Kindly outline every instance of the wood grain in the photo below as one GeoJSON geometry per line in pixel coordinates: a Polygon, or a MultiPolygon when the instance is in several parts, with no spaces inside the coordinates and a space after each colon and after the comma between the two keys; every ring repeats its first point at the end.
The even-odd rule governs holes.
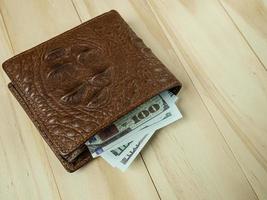
{"type": "MultiPolygon", "coordinates": [[[[57,187],[53,179],[53,174],[52,174],[48,163],[46,154],[40,146],[42,146],[42,141],[39,137],[35,137],[36,135],[29,136],[32,131],[32,126],[21,108],[11,95],[5,86],[9,82],[1,67],[1,78],[0,82],[1,86],[1,102],[0,106],[1,112],[0,140],[1,152],[1,176],[0,199],[15,199],[19,198],[24,199],[44,199],[45,196],[48,199],[55,199],[59,198],[57,187]],[[25,191],[33,191],[30,193],[25,191]]],[[[1,55],[0,59],[3,61],[12,55],[12,48],[5,30],[5,25],[1,17],[0,34],[1,42],[0,49],[1,55]]]]}
{"type": "Polygon", "coordinates": [[[261,62],[263,67],[267,70],[267,39],[266,41],[267,33],[267,2],[264,0],[245,0],[241,1],[231,0],[221,0],[221,4],[226,10],[229,16],[251,48],[254,52],[256,57],[258,57],[259,61],[261,62]]]}
{"type": "MultiPolygon", "coordinates": [[[[211,199],[219,199],[221,194],[225,194],[229,199],[233,198],[248,199],[257,198],[253,192],[242,171],[231,155],[231,153],[220,132],[198,95],[182,67],[177,58],[170,44],[165,37],[156,21],[148,6],[142,1],[133,1],[129,4],[118,1],[110,1],[106,3],[99,1],[93,3],[90,1],[74,1],[78,11],[82,19],[86,20],[88,16],[94,16],[100,13],[113,8],[117,9],[144,40],[167,65],[177,76],[183,82],[186,87],[181,94],[181,102],[180,107],[186,111],[184,114],[188,120],[179,122],[176,126],[166,128],[159,133],[153,140],[144,155],[145,162],[159,191],[160,196],[167,199],[172,198],[184,197],[186,199],[201,197],[211,199]],[[233,187],[246,188],[243,190],[232,191],[233,187]],[[217,186],[212,184],[214,182],[220,183],[220,188],[214,188],[217,186]],[[204,188],[213,188],[208,192],[200,190],[204,188]],[[87,7],[88,13],[86,13],[84,7],[80,13],[79,11],[83,6],[87,7]],[[228,169],[222,164],[222,160],[229,167],[228,169]],[[217,154],[217,160],[212,156],[217,154]],[[202,158],[201,162],[195,158],[202,158]],[[192,141],[196,142],[192,146],[192,141]],[[189,188],[193,191],[189,193],[189,188]],[[249,192],[244,194],[244,190],[249,192]],[[185,190],[184,194],[180,192],[185,190]],[[175,154],[169,153],[170,152],[175,152],[175,154]],[[210,142],[211,137],[213,142],[210,142]],[[161,142],[164,141],[164,146],[161,142]]],[[[174,9],[173,18],[178,11],[174,9]]],[[[176,0],[171,8],[175,8],[176,0]]],[[[166,6],[172,2],[167,1],[166,6]]],[[[157,12],[162,9],[163,5],[160,5],[160,9],[157,12]]]]}
{"type": "Polygon", "coordinates": [[[186,2],[168,1],[167,5],[150,1],[150,5],[159,22],[161,23],[164,30],[177,54],[181,60],[198,91],[215,121],[220,131],[231,149],[257,195],[261,199],[266,199],[267,183],[266,157],[267,153],[266,144],[267,144],[266,135],[267,126],[265,116],[267,112],[267,79],[266,72],[257,58],[229,17],[225,11],[218,2],[206,0],[200,3],[195,1],[184,3],[186,2]],[[175,17],[176,13],[180,13],[180,17],[175,17]]]}
{"type": "Polygon", "coordinates": [[[9,92],[6,85],[9,81],[1,68],[0,75],[0,155],[0,199],[139,199],[256,199],[267,199],[267,140],[266,136],[267,128],[265,117],[267,110],[266,44],[265,23],[266,10],[263,0],[247,0],[241,1],[223,0],[219,1],[205,0],[201,1],[185,0],[163,0],[159,1],[149,0],[126,1],[112,0],[108,1],[76,0],[71,1],[55,0],[36,1],[32,0],[1,0],[0,5],[0,61],[2,62],[9,57],[48,39],[110,9],[117,9],[133,29],[183,84],[178,105],[184,115],[183,119],[159,131],[125,174],[111,167],[100,158],[72,174],[66,173],[47,145],[43,141],[23,110],[9,92]]]}

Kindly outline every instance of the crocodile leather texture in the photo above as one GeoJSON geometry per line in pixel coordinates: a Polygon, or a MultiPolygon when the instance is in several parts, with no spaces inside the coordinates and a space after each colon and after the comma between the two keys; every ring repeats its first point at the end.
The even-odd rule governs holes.
{"type": "Polygon", "coordinates": [[[64,158],[82,146],[88,138],[113,122],[153,96],[164,90],[171,89],[180,90],[181,84],[155,56],[152,52],[134,32],[116,11],[112,10],[88,21],[39,45],[11,58],[2,64],[11,81],[9,88],[37,127],[45,140],[68,171],[74,171],[92,159],[88,152],[83,153],[74,163],[70,163],[64,158]]]}

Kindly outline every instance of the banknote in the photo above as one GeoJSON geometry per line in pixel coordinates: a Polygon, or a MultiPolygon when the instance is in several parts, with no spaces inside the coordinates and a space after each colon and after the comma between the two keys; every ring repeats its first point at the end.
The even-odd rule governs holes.
{"type": "MultiPolygon", "coordinates": [[[[147,135],[152,134],[152,136],[154,132],[150,133],[147,131],[142,131],[141,134],[138,135],[133,138],[127,139],[127,141],[123,142],[115,147],[113,147],[110,149],[100,154],[101,158],[102,158],[110,164],[111,166],[116,167],[117,167],[119,162],[128,154],[131,154],[131,149],[132,151],[133,147],[136,147],[136,145],[140,139],[141,138],[145,138],[146,136],[147,135]]],[[[136,148],[135,150],[137,150],[136,148]]]]}
{"type": "Polygon", "coordinates": [[[143,148],[148,141],[153,135],[153,131],[152,133],[147,133],[141,134],[139,138],[138,138],[134,141],[129,149],[126,154],[123,154],[122,158],[117,162],[116,167],[123,171],[125,171],[133,161],[143,148]]]}
{"type": "Polygon", "coordinates": [[[174,103],[178,100],[178,96],[177,96],[173,93],[169,91],[164,91],[167,92],[170,98],[174,103]]]}
{"type": "Polygon", "coordinates": [[[102,158],[111,165],[111,166],[116,167],[117,164],[120,158],[121,157],[122,157],[123,152],[127,151],[128,152],[130,148],[130,145],[138,139],[138,138],[134,137],[136,138],[130,138],[126,143],[122,142],[123,144],[116,145],[116,147],[114,147],[110,150],[108,150],[99,155],[102,157],[100,158],[102,158]]]}
{"type": "Polygon", "coordinates": [[[165,91],[154,97],[149,100],[118,120],[111,125],[92,137],[85,143],[93,157],[95,157],[117,144],[130,137],[140,130],[141,130],[148,126],[159,116],[167,111],[173,103],[176,98],[174,94],[171,97],[171,92],[165,91]]]}
{"type": "Polygon", "coordinates": [[[153,135],[156,130],[168,125],[182,117],[181,113],[175,105],[170,105],[170,108],[168,112],[166,112],[164,116],[156,121],[145,128],[140,130],[139,133],[135,134],[135,137],[132,137],[126,140],[106,151],[101,154],[101,157],[114,167],[117,167],[123,170],[125,170],[130,164],[133,160],[134,159],[130,159],[132,156],[135,157],[136,152],[140,152],[141,150],[148,140],[145,138],[149,138],[153,135]]]}

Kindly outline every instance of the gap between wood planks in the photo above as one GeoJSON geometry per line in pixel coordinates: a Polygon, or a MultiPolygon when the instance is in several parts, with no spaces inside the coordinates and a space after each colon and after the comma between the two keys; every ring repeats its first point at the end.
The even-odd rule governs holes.
{"type": "MultiPolygon", "coordinates": [[[[190,80],[191,81],[194,88],[197,92],[205,106],[211,117],[215,123],[218,130],[222,134],[219,128],[218,127],[216,122],[206,105],[201,96],[199,92],[196,88],[196,87],[190,77],[185,69],[185,67],[184,69],[190,80]]],[[[172,42],[169,39],[167,34],[165,33],[164,28],[163,26],[162,28],[162,24],[160,24],[159,19],[155,16],[157,20],[158,24],[159,24],[161,29],[163,29],[163,32],[170,43],[173,46],[172,42]]],[[[77,13],[77,9],[74,5],[73,1],[71,1],[73,6],[74,7],[77,14],[81,22],[82,22],[81,18],[78,12],[77,13]]],[[[240,34],[241,34],[248,44],[253,52],[257,55],[253,50],[253,49],[249,44],[247,40],[246,41],[244,34],[243,36],[241,32],[240,31],[239,29],[240,34]]],[[[147,168],[147,170],[149,175],[151,179],[153,184],[154,184],[154,182],[148,170],[147,168]]],[[[153,11],[150,5],[151,12],[152,10],[153,15],[156,15],[153,11]]],[[[179,56],[179,55],[176,54],[177,58],[180,60],[181,60],[179,56]]],[[[12,46],[11,40],[9,39],[10,45],[12,46]]],[[[143,161],[146,167],[146,164],[142,156],[143,161]]],[[[53,170],[51,169],[53,176],[54,176],[53,170]]],[[[8,31],[6,27],[6,32],[8,33],[8,31]]],[[[157,193],[158,192],[156,187],[154,186],[156,189],[157,193]]],[[[225,143],[229,146],[228,143],[227,142],[225,143]]],[[[229,147],[230,150],[232,152],[231,148],[229,147]]],[[[228,14],[226,10],[225,12],[228,14]]],[[[9,33],[8,35],[7,33],[8,37],[9,37],[9,33]]],[[[238,29],[237,25],[236,28],[238,29]]],[[[238,160],[237,163],[239,164],[238,160]]],[[[5,24],[4,24],[5,26],[7,25],[5,24]]],[[[184,67],[183,65],[181,66],[184,67]]],[[[224,136],[223,138],[225,139],[224,136]]],[[[235,156],[234,157],[236,160],[235,156]]],[[[50,162],[49,165],[50,167],[50,162]]],[[[45,151],[46,153],[46,150],[45,151]]],[[[49,160],[48,161],[49,163],[49,160]]],[[[55,182],[56,184],[56,181],[55,182]]],[[[253,190],[253,187],[252,188],[253,190]]]]}
{"type": "MultiPolygon", "coordinates": [[[[215,125],[217,129],[220,133],[223,139],[227,145],[229,149],[237,163],[238,167],[241,169],[242,173],[246,179],[246,180],[249,184],[256,197],[258,198],[258,197],[254,189],[248,179],[245,172],[244,171],[236,157],[232,150],[232,149],[229,144],[226,140],[225,136],[222,133],[217,123],[202,97],[193,81],[189,75],[187,71],[184,66],[185,63],[186,65],[186,61],[181,62],[181,55],[179,56],[176,51],[174,51],[176,56],[182,65],[182,66],[184,69],[184,70],[191,82],[198,95],[205,106],[210,116],[215,123],[215,125]]],[[[158,24],[160,28],[163,32],[165,36],[173,48],[174,45],[169,38],[168,34],[164,27],[164,26],[153,9],[151,5],[147,2],[152,13],[155,17],[158,24]]],[[[143,158],[142,154],[141,152],[141,157],[144,163],[150,177],[156,190],[157,190],[157,188],[154,183],[154,181],[151,175],[150,174],[145,161],[143,158]]],[[[254,52],[253,49],[243,35],[236,25],[235,25],[242,37],[253,52],[256,56],[255,50],[254,52]]],[[[82,23],[81,17],[76,7],[74,2],[72,1],[72,5],[73,5],[80,20],[82,23]]],[[[226,10],[224,8],[224,13],[225,11],[229,18],[230,17],[226,10]]],[[[260,62],[263,66],[264,67],[263,63],[260,60],[260,62]]],[[[259,60],[258,56],[257,57],[259,60]]]]}
{"type": "MultiPolygon", "coordinates": [[[[152,177],[150,173],[143,157],[141,153],[140,154],[140,158],[142,159],[143,163],[148,175],[149,176],[154,187],[159,198],[160,200],[161,198],[161,197],[158,190],[152,177]]],[[[83,23],[83,22],[80,15],[79,14],[79,13],[73,1],[74,0],[71,0],[72,6],[74,7],[75,11],[78,16],[81,23],[83,23]]]]}
{"type": "MultiPolygon", "coordinates": [[[[55,183],[58,195],[59,198],[62,199],[58,186],[54,173],[53,168],[52,170],[51,164],[48,157],[47,153],[47,149],[44,147],[44,143],[42,143],[42,145],[44,149],[46,155],[46,159],[47,161],[52,174],[54,183],[55,183]]],[[[15,51],[11,41],[10,35],[6,24],[3,16],[2,16],[1,9],[0,10],[0,18],[1,16],[3,20],[4,28],[3,32],[4,31],[5,31],[7,36],[7,41],[10,45],[12,53],[12,55],[16,54],[14,53],[15,51]]],[[[154,187],[156,192],[157,192],[158,198],[161,199],[161,196],[160,198],[159,193],[149,173],[145,164],[144,165],[146,170],[154,187]]],[[[77,10],[77,9],[74,4],[72,0],[71,2],[73,7],[74,8],[76,13],[79,18],[79,19],[82,24],[82,20],[77,10]]],[[[11,106],[13,110],[13,106],[11,106]]],[[[142,157],[141,159],[143,160],[142,157]]],[[[17,119],[16,120],[17,122],[17,119]]]]}
{"type": "Polygon", "coordinates": [[[220,5],[223,9],[224,11],[227,15],[230,20],[234,25],[236,29],[237,29],[241,36],[244,40],[245,42],[248,46],[248,47],[253,53],[261,65],[264,69],[266,72],[267,70],[267,68],[260,58],[257,54],[253,47],[251,45],[248,40],[242,32],[234,20],[231,16],[229,12],[227,11],[225,7],[221,1],[222,0],[217,0],[220,5]]]}
{"type": "MultiPolygon", "coordinates": [[[[239,167],[251,188],[258,200],[259,198],[253,186],[250,182],[245,172],[233,151],[219,127],[210,110],[202,97],[193,81],[189,75],[184,65],[188,65],[186,59],[183,59],[181,53],[179,56],[176,51],[174,49],[175,54],[175,55],[180,62],[184,70],[191,82],[193,86],[204,105],[210,116],[214,122],[217,129],[221,135],[223,139],[227,145],[229,149],[237,163],[239,167]]],[[[220,1],[219,3],[223,8],[223,9],[226,14],[230,19],[230,20],[238,31],[247,44],[249,48],[257,58],[261,64],[264,69],[266,70],[265,66],[264,65],[250,44],[236,24],[234,22],[227,11],[222,5],[220,1]]],[[[170,39],[169,40],[170,36],[165,28],[163,24],[157,15],[155,10],[153,8],[149,1],[146,0],[147,4],[148,4],[151,11],[155,17],[157,22],[159,25],[170,44],[171,44],[172,48],[175,49],[173,43],[170,39]]],[[[219,102],[214,102],[216,105],[222,107],[219,102]]]]}
{"type": "MultiPolygon", "coordinates": [[[[4,34],[7,36],[7,40],[6,41],[10,47],[11,53],[11,55],[14,55],[15,53],[14,47],[13,47],[10,36],[5,20],[0,7],[0,19],[2,22],[4,26],[3,29],[4,34]]],[[[48,163],[50,171],[51,171],[54,183],[55,183],[58,195],[59,198],[62,199],[57,183],[56,179],[55,178],[54,172],[51,166],[51,164],[48,157],[46,148],[45,147],[43,141],[41,142],[45,153],[46,159],[48,163]]],[[[10,106],[13,111],[14,114],[15,112],[14,118],[15,116],[16,121],[18,121],[18,118],[14,109],[14,107],[12,101],[10,97],[10,94],[8,94],[8,97],[10,101],[10,106]]],[[[23,140],[20,133],[22,131],[20,130],[19,129],[19,133],[21,140],[23,140]]],[[[3,77],[3,81],[7,84],[7,83],[3,77]]],[[[30,161],[29,163],[29,167],[31,168],[30,161]]],[[[28,156],[26,156],[28,160],[29,162],[29,160],[28,156]]],[[[24,142],[22,141],[23,146],[24,146],[24,142]]],[[[35,179],[33,178],[34,179],[33,181],[35,182],[35,179]]],[[[2,74],[1,72],[1,76],[3,76],[2,74]]],[[[25,151],[27,152],[26,149],[25,151]]]]}

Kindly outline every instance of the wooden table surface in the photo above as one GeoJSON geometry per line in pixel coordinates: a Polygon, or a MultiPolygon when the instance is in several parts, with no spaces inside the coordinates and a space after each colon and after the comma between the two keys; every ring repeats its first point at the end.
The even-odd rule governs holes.
{"type": "Polygon", "coordinates": [[[147,200],[154,199],[208,199],[212,200],[223,199],[228,200],[267,199],[267,4],[266,0],[135,0],[129,1],[105,0],[0,0],[0,57],[1,63],[8,58],[38,44],[83,22],[106,11],[113,9],[117,9],[133,29],[183,84],[178,105],[185,118],[159,131],[145,148],[142,153],[125,173],[111,167],[103,159],[98,159],[72,174],[66,172],[43,140],[23,110],[8,90],[6,86],[9,81],[1,68],[0,73],[0,199],[50,200],[61,199],[68,200],[101,199],[143,199],[147,200]]]}

